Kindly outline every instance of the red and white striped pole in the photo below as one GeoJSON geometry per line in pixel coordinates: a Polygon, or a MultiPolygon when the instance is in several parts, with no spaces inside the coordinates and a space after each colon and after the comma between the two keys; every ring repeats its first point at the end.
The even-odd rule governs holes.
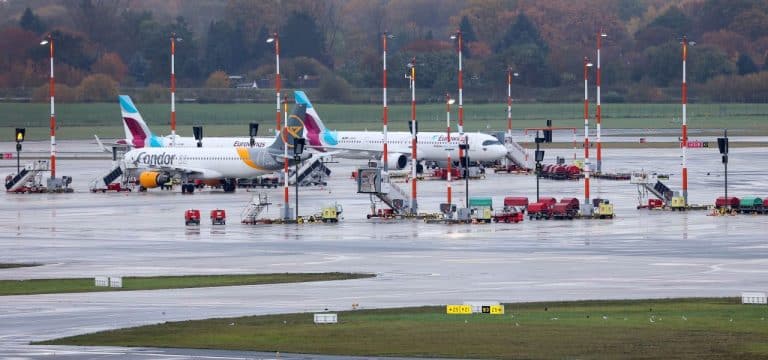
{"type": "Polygon", "coordinates": [[[388,177],[388,139],[387,135],[388,127],[388,116],[387,93],[387,38],[393,37],[386,32],[382,33],[383,57],[382,87],[383,105],[383,163],[382,178],[386,180],[388,177]]]}
{"type": "Polygon", "coordinates": [[[589,150],[589,134],[588,109],[589,105],[588,96],[588,68],[594,65],[589,61],[588,57],[584,57],[584,149],[585,151],[583,169],[585,176],[585,188],[584,192],[585,196],[585,206],[588,207],[590,202],[590,173],[589,150]]]}
{"type": "Polygon", "coordinates": [[[416,60],[414,56],[409,64],[411,95],[412,95],[411,102],[411,135],[412,142],[411,163],[412,167],[411,190],[411,212],[414,216],[418,213],[417,196],[417,168],[418,164],[417,153],[417,132],[416,109],[415,86],[415,74],[416,60]]]}
{"type": "Polygon", "coordinates": [[[512,76],[518,76],[518,73],[514,72],[511,67],[508,67],[507,72],[507,83],[508,87],[507,96],[508,94],[507,103],[507,132],[506,134],[507,142],[511,142],[512,136],[512,118],[511,111],[512,99],[511,92],[512,76]]]}
{"type": "Polygon", "coordinates": [[[687,92],[686,71],[687,51],[688,41],[686,36],[683,36],[682,45],[682,65],[683,69],[682,80],[682,188],[685,207],[688,205],[688,180],[687,165],[686,161],[688,141],[687,132],[687,92]]]}
{"type": "Polygon", "coordinates": [[[171,120],[170,124],[171,130],[172,146],[175,146],[176,134],[176,120],[175,97],[176,84],[175,69],[175,42],[182,39],[177,37],[176,33],[172,33],[170,38],[171,46],[171,73],[170,77],[171,93],[171,120]]]}
{"type": "Polygon", "coordinates": [[[281,129],[281,112],[280,105],[281,101],[280,92],[281,88],[280,67],[279,54],[280,50],[279,43],[279,37],[277,32],[274,32],[271,37],[267,39],[267,43],[275,42],[276,68],[275,82],[276,94],[276,127],[275,129],[278,133],[281,129]]]}
{"type": "Polygon", "coordinates": [[[50,139],[51,143],[50,160],[50,164],[51,178],[56,178],[56,149],[55,132],[56,128],[55,107],[55,89],[54,66],[54,43],[52,35],[48,34],[44,40],[39,44],[44,45],[48,44],[50,53],[50,68],[49,85],[50,107],[50,139]]]}
{"type": "Polygon", "coordinates": [[[603,32],[602,27],[597,36],[597,41],[596,86],[597,87],[596,94],[596,128],[597,150],[597,156],[596,173],[602,173],[602,158],[601,135],[601,56],[600,52],[601,48],[601,41],[603,37],[607,37],[607,34],[603,32]]]}
{"type": "Polygon", "coordinates": [[[454,101],[449,94],[446,94],[446,121],[447,135],[446,142],[448,151],[447,160],[447,172],[446,176],[447,184],[447,203],[448,205],[452,204],[452,176],[451,141],[450,112],[450,106],[454,101]]]}
{"type": "MultiPolygon", "coordinates": [[[[463,76],[462,57],[463,39],[461,30],[457,30],[450,38],[457,41],[458,65],[458,121],[459,143],[465,140],[464,137],[464,128],[463,93],[463,76]]],[[[460,158],[464,157],[463,149],[459,147],[459,156],[460,158]]]]}

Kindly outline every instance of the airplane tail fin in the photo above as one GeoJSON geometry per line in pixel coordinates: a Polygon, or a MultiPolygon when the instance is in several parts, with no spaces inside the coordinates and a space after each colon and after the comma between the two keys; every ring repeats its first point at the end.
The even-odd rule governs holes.
{"type": "Polygon", "coordinates": [[[124,128],[125,132],[126,140],[131,146],[138,148],[149,146],[149,142],[152,138],[152,134],[148,126],[143,119],[130,97],[126,95],[119,95],[119,99],[124,128]]]}
{"type": "Polygon", "coordinates": [[[293,92],[297,104],[303,104],[306,108],[306,113],[304,117],[304,123],[306,128],[306,132],[305,136],[309,147],[320,148],[326,145],[337,145],[336,136],[327,129],[307,96],[303,91],[298,90],[293,92]]]}
{"type": "Polygon", "coordinates": [[[304,120],[307,108],[305,105],[297,103],[294,107],[291,114],[288,119],[287,126],[283,128],[281,132],[277,135],[273,144],[269,146],[269,150],[274,153],[278,153],[282,154],[284,149],[284,144],[287,143],[289,149],[289,154],[292,155],[294,151],[292,149],[295,143],[296,139],[303,137],[305,128],[304,120]]]}

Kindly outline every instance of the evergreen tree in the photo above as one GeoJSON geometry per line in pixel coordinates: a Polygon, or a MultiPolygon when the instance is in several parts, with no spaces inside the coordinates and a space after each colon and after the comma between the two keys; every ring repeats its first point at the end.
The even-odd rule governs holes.
{"type": "Polygon", "coordinates": [[[462,33],[463,40],[466,42],[470,42],[477,41],[477,38],[473,28],[466,15],[462,17],[459,28],[462,33]]]}
{"type": "Polygon", "coordinates": [[[137,83],[141,85],[146,84],[146,74],[148,70],[149,66],[148,62],[140,52],[137,52],[132,55],[128,65],[128,71],[129,75],[135,79],[137,83]]]}
{"type": "Polygon", "coordinates": [[[317,23],[313,17],[306,13],[300,12],[293,12],[287,20],[280,33],[281,43],[287,46],[281,46],[281,54],[290,57],[304,56],[316,59],[327,64],[327,60],[324,53],[324,37],[317,23]]]}
{"type": "Polygon", "coordinates": [[[741,54],[737,61],[737,69],[739,75],[744,75],[754,73],[759,71],[758,67],[753,61],[749,55],[745,54],[741,54]]]}
{"type": "Polygon", "coordinates": [[[37,16],[32,12],[31,8],[27,7],[21,17],[19,22],[19,26],[23,29],[39,34],[45,30],[45,26],[38,16],[37,16]]]}

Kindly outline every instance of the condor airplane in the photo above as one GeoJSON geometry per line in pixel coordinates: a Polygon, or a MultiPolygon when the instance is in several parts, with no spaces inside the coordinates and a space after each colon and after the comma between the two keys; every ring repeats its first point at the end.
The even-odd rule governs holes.
{"type": "MultiPolygon", "coordinates": [[[[306,95],[303,91],[295,91],[294,96],[297,104],[306,105],[306,113],[304,123],[307,129],[306,137],[310,148],[320,151],[334,150],[340,152],[336,156],[353,159],[382,159],[383,137],[382,132],[352,131],[330,131],[326,128],[306,95]]],[[[459,160],[459,135],[451,136],[450,145],[445,132],[418,132],[417,137],[417,160],[424,160],[442,162],[446,160],[448,148],[451,148],[451,158],[459,160]]],[[[507,149],[493,136],[481,133],[464,134],[469,143],[469,157],[471,161],[494,161],[507,155],[507,149]]],[[[406,167],[411,156],[411,147],[412,141],[410,132],[388,132],[388,152],[389,167],[395,169],[402,169],[406,167]]]]}
{"type": "MultiPolygon", "coordinates": [[[[158,136],[153,134],[134,104],[130,96],[124,95],[119,95],[119,100],[125,133],[125,140],[118,140],[117,144],[130,146],[134,148],[153,147],[167,147],[171,146],[182,147],[197,147],[197,141],[192,137],[183,137],[176,135],[174,140],[174,135],[158,136]]],[[[250,137],[209,137],[203,139],[202,143],[204,147],[250,147],[250,137]]],[[[256,137],[254,147],[259,148],[263,148],[268,146],[273,143],[273,138],[269,137],[256,137]]]]}
{"type": "MultiPolygon", "coordinates": [[[[304,130],[303,120],[306,110],[305,105],[297,104],[288,120],[288,126],[265,148],[237,147],[202,148],[194,147],[168,147],[158,148],[148,147],[131,150],[124,155],[127,171],[135,175],[142,189],[157,187],[175,177],[182,180],[182,193],[194,192],[193,180],[218,181],[222,183],[225,192],[234,192],[236,187],[235,178],[250,178],[280,170],[284,165],[284,142],[287,141],[289,147],[293,147],[297,138],[302,138],[304,130]]],[[[294,162],[291,156],[288,161],[294,162]]],[[[305,158],[310,154],[305,154],[305,158]]]]}

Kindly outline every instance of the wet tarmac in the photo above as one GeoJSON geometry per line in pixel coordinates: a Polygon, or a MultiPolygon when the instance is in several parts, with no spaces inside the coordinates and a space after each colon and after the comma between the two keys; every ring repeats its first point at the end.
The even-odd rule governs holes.
{"type": "MultiPolygon", "coordinates": [[[[240,214],[255,193],[240,189],[234,195],[209,190],[191,195],[155,189],[147,193],[89,193],[89,181],[109,170],[110,160],[58,160],[58,174],[73,176],[74,194],[1,194],[0,208],[0,262],[37,262],[44,266],[0,270],[0,279],[154,275],[345,271],[377,273],[375,278],[332,282],[128,292],[0,297],[0,358],[167,358],[272,358],[275,354],[91,347],[28,346],[29,342],[103,330],[169,321],[258,314],[349,310],[353,303],[369,308],[453,303],[468,300],[493,300],[506,302],[699,296],[739,296],[741,291],[768,291],[768,216],[711,217],[705,211],[677,212],[636,210],[638,189],[627,181],[592,180],[592,197],[606,198],[615,204],[617,217],[612,220],[526,221],[516,224],[462,225],[431,225],[420,222],[372,223],[364,218],[370,207],[369,196],[357,193],[350,173],[362,162],[345,160],[330,166],[333,173],[326,188],[300,188],[300,214],[311,214],[335,200],[344,206],[344,219],[340,224],[240,225],[240,214]],[[205,217],[198,229],[183,226],[183,211],[190,208],[200,209],[205,217]],[[213,228],[205,215],[216,207],[228,210],[228,225],[213,228]]],[[[649,170],[672,174],[667,186],[680,190],[680,151],[675,149],[604,149],[603,171],[649,170]]],[[[732,148],[729,166],[729,196],[768,196],[766,148],[732,148]]],[[[723,192],[722,164],[716,148],[689,149],[689,202],[709,204],[723,192]]],[[[536,180],[534,175],[495,174],[488,169],[486,179],[469,181],[470,196],[492,196],[497,209],[506,195],[535,197],[536,180]]],[[[420,211],[436,212],[445,195],[445,181],[419,181],[420,211]]],[[[583,198],[583,181],[541,180],[541,196],[583,198]]],[[[257,190],[268,194],[273,203],[268,216],[279,217],[283,189],[257,190]]],[[[464,181],[453,182],[455,202],[464,200],[464,181]]],[[[546,150],[548,159],[557,155],[572,158],[571,150],[546,150]]]]}

